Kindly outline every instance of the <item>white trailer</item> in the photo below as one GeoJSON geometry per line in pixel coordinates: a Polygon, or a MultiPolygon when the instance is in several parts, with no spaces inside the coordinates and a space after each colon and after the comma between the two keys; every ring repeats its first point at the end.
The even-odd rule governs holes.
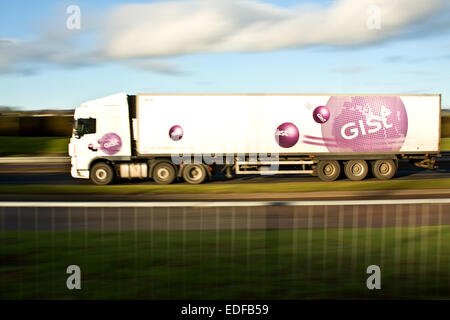
{"type": "Polygon", "coordinates": [[[420,167],[435,168],[435,158],[439,155],[441,95],[350,95],[252,94],[139,94],[135,96],[119,94],[84,103],[74,111],[74,131],[69,147],[69,153],[72,158],[72,176],[76,178],[90,178],[95,184],[109,184],[116,178],[153,178],[157,183],[166,184],[182,179],[190,183],[200,183],[217,171],[223,171],[230,177],[234,174],[313,174],[326,181],[336,180],[343,171],[350,180],[363,180],[370,169],[378,179],[390,179],[396,174],[399,159],[411,159],[420,167]]]}

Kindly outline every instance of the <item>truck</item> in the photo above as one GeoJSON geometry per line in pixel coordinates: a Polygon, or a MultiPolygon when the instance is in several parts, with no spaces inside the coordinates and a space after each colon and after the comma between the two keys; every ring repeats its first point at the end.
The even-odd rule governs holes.
{"type": "Polygon", "coordinates": [[[436,168],[436,159],[439,155],[441,95],[435,94],[412,95],[408,94],[166,94],[144,94],[130,95],[120,93],[84,103],[75,109],[73,132],[69,145],[72,177],[91,180],[94,184],[104,185],[126,179],[152,179],[159,184],[168,184],[182,180],[192,184],[200,184],[220,173],[228,178],[238,175],[260,174],[265,175],[313,175],[324,181],[333,181],[345,175],[350,180],[359,181],[365,179],[370,172],[376,178],[384,180],[392,179],[403,160],[408,160],[418,166],[431,169],[436,168]]]}

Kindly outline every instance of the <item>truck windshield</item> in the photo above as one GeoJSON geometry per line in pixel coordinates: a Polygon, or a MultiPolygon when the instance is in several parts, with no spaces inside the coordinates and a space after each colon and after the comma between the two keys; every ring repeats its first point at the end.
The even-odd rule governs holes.
{"type": "Polygon", "coordinates": [[[91,134],[96,132],[96,119],[92,118],[87,118],[89,119],[78,119],[74,121],[73,126],[75,136],[80,137],[84,135],[85,134],[91,134]]]}

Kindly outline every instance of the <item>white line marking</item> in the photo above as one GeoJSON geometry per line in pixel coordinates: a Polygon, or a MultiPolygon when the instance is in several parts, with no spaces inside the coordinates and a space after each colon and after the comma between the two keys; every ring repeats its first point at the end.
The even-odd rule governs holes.
{"type": "Polygon", "coordinates": [[[16,164],[37,163],[44,163],[42,164],[51,163],[70,163],[71,159],[70,157],[0,157],[0,164],[16,164]]]}
{"type": "Polygon", "coordinates": [[[128,207],[136,208],[141,207],[165,208],[172,207],[250,207],[273,206],[323,206],[356,205],[384,205],[407,204],[445,204],[450,203],[450,198],[439,198],[437,199],[397,199],[375,200],[338,200],[316,201],[231,201],[209,202],[192,201],[180,202],[0,202],[0,207],[79,207],[84,208],[119,207],[123,208],[128,207]]]}

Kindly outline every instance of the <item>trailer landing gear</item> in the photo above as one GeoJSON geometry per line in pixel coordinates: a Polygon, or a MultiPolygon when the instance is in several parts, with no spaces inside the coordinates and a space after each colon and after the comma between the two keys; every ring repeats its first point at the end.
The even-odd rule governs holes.
{"type": "Polygon", "coordinates": [[[422,168],[429,169],[435,169],[439,167],[435,164],[436,162],[435,158],[427,158],[419,162],[415,162],[414,165],[422,168]]]}

